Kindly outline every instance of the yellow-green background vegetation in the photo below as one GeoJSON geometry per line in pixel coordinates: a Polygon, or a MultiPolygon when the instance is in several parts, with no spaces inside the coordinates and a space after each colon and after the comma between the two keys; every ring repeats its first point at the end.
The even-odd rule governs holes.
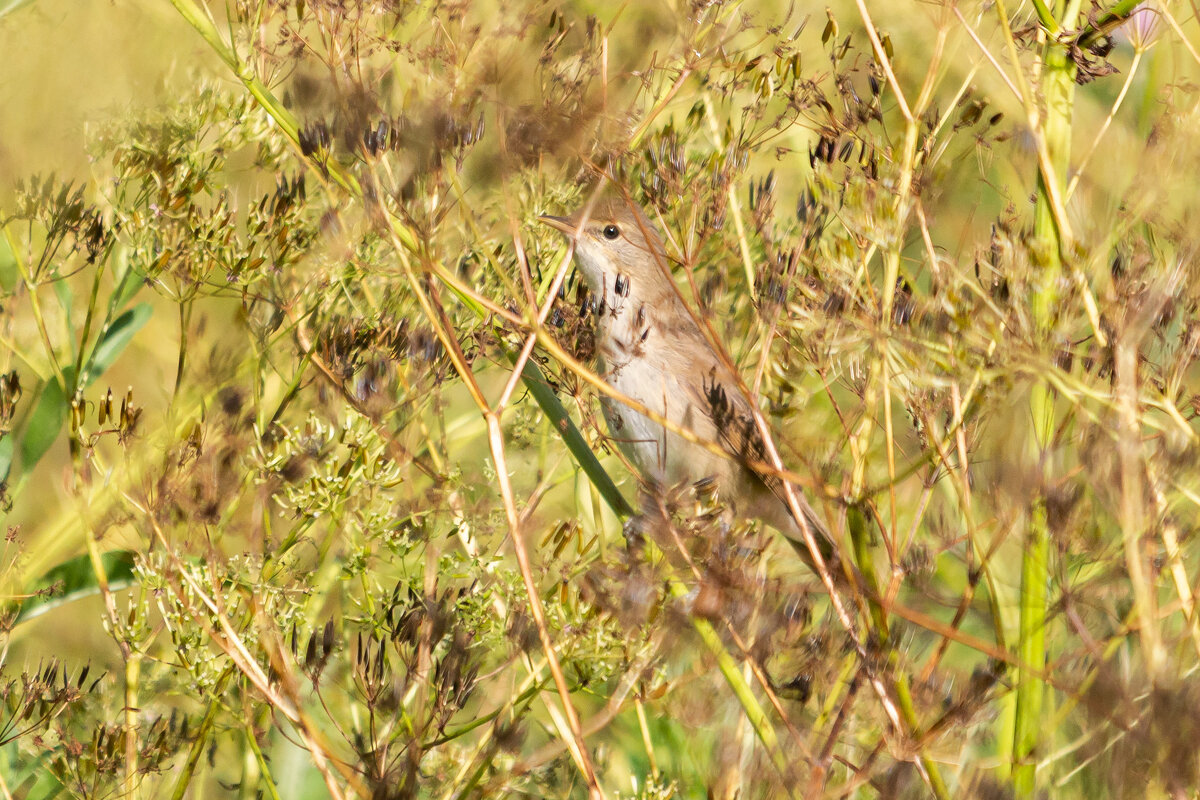
{"type": "Polygon", "coordinates": [[[1192,3],[839,2],[825,9],[780,2],[233,3],[208,7],[189,1],[77,4],[40,0],[0,6],[0,510],[4,513],[0,797],[1190,797],[1200,788],[1200,620],[1196,618],[1200,318],[1197,307],[1200,29],[1192,3]],[[535,219],[579,206],[604,175],[621,185],[663,229],[681,289],[729,352],[774,433],[783,469],[829,523],[840,559],[811,571],[767,528],[722,513],[723,499],[703,486],[640,487],[599,421],[592,324],[562,241],[535,219]]]}

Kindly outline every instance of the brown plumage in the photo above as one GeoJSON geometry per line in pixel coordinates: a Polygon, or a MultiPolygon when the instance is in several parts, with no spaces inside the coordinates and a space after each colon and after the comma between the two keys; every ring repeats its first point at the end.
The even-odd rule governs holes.
{"type": "MultiPolygon", "coordinates": [[[[714,478],[722,499],[737,513],[759,518],[781,531],[807,559],[808,553],[798,522],[788,510],[780,477],[753,469],[749,464],[766,462],[763,443],[749,404],[737,381],[684,306],[671,276],[663,243],[653,223],[636,204],[611,194],[565,218],[545,216],[540,219],[573,239],[575,259],[601,312],[597,334],[602,376],[613,388],[705,441],[717,443],[731,458],[724,458],[670,430],[609,397],[601,399],[612,437],[648,483],[663,486],[714,478]]],[[[823,559],[833,554],[826,528],[806,501],[798,495],[799,508],[822,548],[823,559]]]]}

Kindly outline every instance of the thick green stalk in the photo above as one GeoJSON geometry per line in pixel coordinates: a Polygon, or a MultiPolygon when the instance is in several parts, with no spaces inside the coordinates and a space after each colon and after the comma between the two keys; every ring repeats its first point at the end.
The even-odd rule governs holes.
{"type": "MultiPolygon", "coordinates": [[[[1043,162],[1039,170],[1034,217],[1034,282],[1031,303],[1035,325],[1046,341],[1051,341],[1064,256],[1070,250],[1051,201],[1054,195],[1063,196],[1069,164],[1074,93],[1075,66],[1063,45],[1049,38],[1043,48],[1041,91],[1043,104],[1041,132],[1049,157],[1050,173],[1043,162]]],[[[1049,535],[1044,494],[1039,493],[1030,502],[1021,577],[1018,644],[1020,662],[1017,678],[1012,780],[1018,796],[1032,796],[1036,790],[1036,766],[1042,733],[1045,686],[1037,674],[1046,663],[1046,636],[1049,583],[1049,535]]],[[[1033,425],[1031,446],[1037,467],[1046,476],[1053,468],[1048,455],[1054,428],[1053,398],[1050,386],[1041,381],[1032,387],[1030,402],[1033,425]]],[[[1059,21],[1059,28],[1072,28],[1078,15],[1078,3],[1070,2],[1059,21]]]]}
{"type": "Polygon", "coordinates": [[[1033,795],[1036,785],[1036,765],[1044,692],[1043,682],[1035,673],[1045,662],[1045,629],[1047,602],[1048,533],[1044,497],[1035,499],[1029,511],[1029,522],[1022,566],[1018,644],[1019,665],[1016,692],[1016,711],[1013,761],[1013,782],[1019,796],[1033,795]]]}

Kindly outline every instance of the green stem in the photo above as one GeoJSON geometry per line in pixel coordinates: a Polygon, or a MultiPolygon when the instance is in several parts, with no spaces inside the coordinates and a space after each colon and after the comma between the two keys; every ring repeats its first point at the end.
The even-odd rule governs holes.
{"type": "Polygon", "coordinates": [[[263,790],[271,800],[281,800],[276,783],[272,775],[269,764],[256,740],[253,720],[248,717],[243,731],[248,751],[244,766],[242,789],[243,796],[252,796],[256,790],[263,790]]]}
{"type": "Polygon", "coordinates": [[[190,322],[191,313],[193,308],[193,299],[189,297],[179,305],[180,337],[178,350],[175,380],[172,396],[172,404],[178,399],[179,393],[185,374],[190,322]]]}
{"type": "Polygon", "coordinates": [[[1078,38],[1079,46],[1085,49],[1096,43],[1101,38],[1109,34],[1130,18],[1131,14],[1146,0],[1120,0],[1099,17],[1094,24],[1090,23],[1083,28],[1083,32],[1078,38]]]}
{"type": "Polygon", "coordinates": [[[1033,5],[1039,20],[1050,36],[1054,36],[1058,34],[1060,28],[1056,19],[1054,18],[1053,13],[1043,0],[1033,0],[1033,5]]]}
{"type": "Polygon", "coordinates": [[[124,689],[125,707],[124,718],[124,727],[126,752],[125,773],[125,797],[135,800],[141,796],[140,787],[138,735],[138,716],[142,655],[135,651],[131,650],[126,657],[124,689]]]}
{"type": "Polygon", "coordinates": [[[236,668],[231,665],[221,675],[215,683],[215,691],[198,728],[196,731],[186,759],[180,769],[169,800],[183,800],[192,782],[196,769],[210,742],[210,737],[218,713],[222,708],[221,699],[224,695],[225,688],[236,668]]]}
{"type": "Polygon", "coordinates": [[[1036,789],[1036,761],[1041,732],[1043,702],[1045,690],[1043,683],[1036,673],[1046,661],[1045,642],[1047,599],[1048,540],[1045,500],[1038,497],[1031,508],[1022,566],[1018,644],[1019,663],[1017,680],[1012,783],[1019,796],[1032,796],[1036,789]]]}
{"type": "MultiPolygon", "coordinates": [[[[1031,307],[1034,323],[1043,340],[1052,343],[1064,258],[1069,256],[1070,245],[1060,228],[1052,203],[1053,194],[1063,195],[1069,164],[1076,67],[1064,45],[1049,38],[1044,45],[1041,93],[1044,103],[1041,131],[1049,157],[1051,173],[1039,168],[1034,216],[1033,260],[1036,272],[1031,307]]],[[[1034,796],[1037,785],[1036,765],[1043,735],[1042,716],[1046,687],[1037,673],[1047,661],[1046,642],[1047,614],[1050,581],[1049,558],[1049,535],[1044,494],[1040,490],[1030,501],[1022,565],[1019,607],[1018,652],[1020,660],[1017,675],[1012,763],[1012,781],[1018,796],[1034,796]]],[[[1048,458],[1054,426],[1053,393],[1048,383],[1040,382],[1032,387],[1030,403],[1033,428],[1030,448],[1045,481],[1054,467],[1048,458]]],[[[1058,23],[1064,28],[1072,28],[1078,16],[1078,3],[1070,1],[1058,23]]]]}

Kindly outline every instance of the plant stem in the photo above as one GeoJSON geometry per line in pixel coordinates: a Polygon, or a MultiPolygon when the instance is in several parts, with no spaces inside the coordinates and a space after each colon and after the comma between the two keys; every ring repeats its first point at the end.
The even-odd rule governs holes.
{"type": "MultiPolygon", "coordinates": [[[[1076,67],[1065,46],[1047,36],[1042,51],[1041,92],[1043,102],[1041,130],[1034,133],[1043,139],[1049,164],[1040,161],[1034,215],[1033,259],[1035,271],[1031,310],[1036,329],[1051,347],[1064,257],[1069,251],[1069,238],[1060,226],[1053,199],[1064,195],[1069,162],[1076,67]]],[[[1037,786],[1036,765],[1042,734],[1042,715],[1045,687],[1038,673],[1047,660],[1046,635],[1049,586],[1049,537],[1045,491],[1040,488],[1029,503],[1027,532],[1022,563],[1017,647],[1020,661],[1017,673],[1012,781],[1018,796],[1033,796],[1037,786]]],[[[1030,408],[1033,425],[1031,447],[1045,484],[1053,470],[1049,455],[1054,427],[1054,399],[1050,385],[1043,381],[1031,387],[1030,408]]],[[[1058,21],[1060,28],[1072,28],[1078,15],[1078,3],[1070,1],[1058,21]]]]}

